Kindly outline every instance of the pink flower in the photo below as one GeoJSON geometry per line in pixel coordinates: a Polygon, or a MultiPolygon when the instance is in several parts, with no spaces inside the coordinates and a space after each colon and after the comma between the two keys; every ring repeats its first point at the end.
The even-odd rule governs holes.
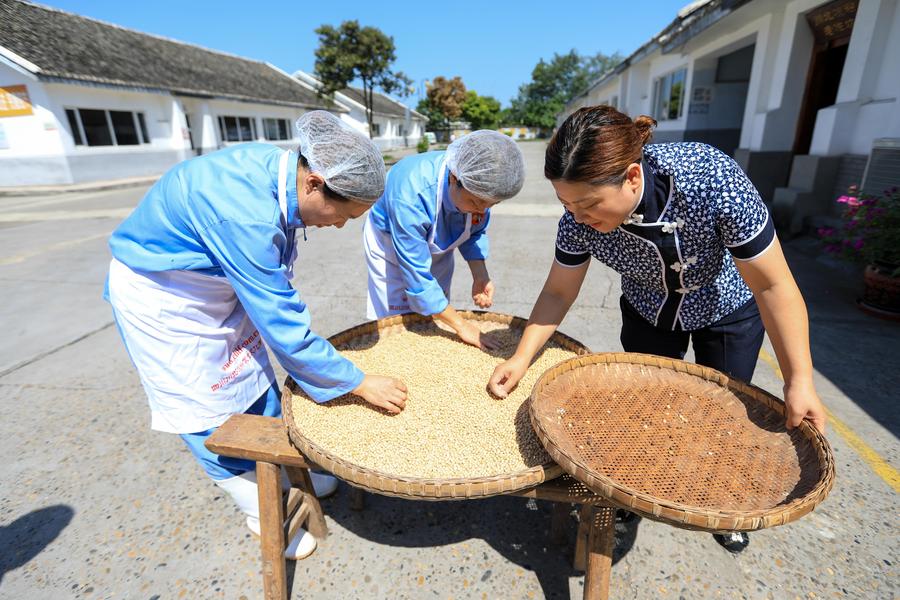
{"type": "Polygon", "coordinates": [[[818,229],[818,234],[823,237],[826,237],[830,236],[834,234],[834,229],[832,228],[822,227],[818,229]]]}
{"type": "Polygon", "coordinates": [[[859,238],[853,242],[853,248],[856,250],[860,250],[864,246],[864,242],[863,239],[859,238]]]}
{"type": "Polygon", "coordinates": [[[838,203],[847,204],[851,206],[858,206],[861,204],[857,197],[847,195],[843,195],[836,199],[838,203]]]}

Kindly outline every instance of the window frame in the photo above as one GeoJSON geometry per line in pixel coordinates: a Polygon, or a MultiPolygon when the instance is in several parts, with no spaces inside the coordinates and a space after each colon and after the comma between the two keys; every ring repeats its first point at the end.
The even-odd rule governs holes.
{"type": "Polygon", "coordinates": [[[231,144],[253,142],[259,140],[256,116],[219,114],[216,114],[219,133],[219,139],[221,144],[231,144]],[[237,134],[237,140],[231,140],[227,139],[227,129],[225,126],[225,119],[234,119],[235,127],[237,134]],[[241,120],[247,120],[249,124],[250,137],[245,139],[242,134],[242,130],[241,120]]]}
{"type": "Polygon", "coordinates": [[[290,119],[278,117],[262,117],[262,128],[265,141],[289,141],[293,139],[289,122],[290,119]],[[276,135],[274,137],[270,137],[269,127],[270,123],[276,135]]]}
{"type": "Polygon", "coordinates": [[[98,108],[67,106],[62,106],[72,135],[73,145],[77,147],[89,148],[102,147],[138,147],[152,143],[146,128],[146,119],[144,111],[98,108]],[[103,113],[111,144],[90,144],[84,126],[81,111],[97,111],[103,113]],[[117,112],[130,114],[138,142],[134,144],[120,144],[117,138],[111,112],[117,112]],[[73,118],[77,129],[73,128],[73,118]]]}
{"type": "Polygon", "coordinates": [[[658,121],[676,121],[683,118],[685,113],[687,81],[688,77],[688,66],[684,65],[660,75],[653,80],[653,92],[651,108],[651,115],[658,121]],[[676,115],[672,116],[673,87],[679,83],[681,84],[676,115]]]}

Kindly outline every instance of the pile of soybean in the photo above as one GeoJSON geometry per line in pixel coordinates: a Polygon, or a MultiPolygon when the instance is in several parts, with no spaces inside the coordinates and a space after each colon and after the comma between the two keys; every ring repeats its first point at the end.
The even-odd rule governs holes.
{"type": "Polygon", "coordinates": [[[552,341],[547,344],[513,392],[506,399],[498,399],[487,391],[486,385],[495,367],[513,354],[523,330],[503,324],[485,321],[471,321],[485,332],[490,331],[502,346],[488,353],[458,340],[455,335],[432,324],[417,324],[409,330],[402,326],[374,335],[361,336],[337,349],[366,373],[392,376],[403,380],[409,389],[406,409],[397,415],[391,415],[350,394],[319,405],[302,394],[293,394],[292,409],[295,425],[303,437],[323,451],[353,464],[397,478],[447,479],[488,477],[511,475],[551,461],[531,428],[526,401],[536,380],[551,366],[576,354],[552,341]]]}

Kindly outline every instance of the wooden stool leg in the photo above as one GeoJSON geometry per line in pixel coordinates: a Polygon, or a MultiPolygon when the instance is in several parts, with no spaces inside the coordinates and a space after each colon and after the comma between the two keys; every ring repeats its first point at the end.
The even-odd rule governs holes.
{"type": "Polygon", "coordinates": [[[609,596],[610,575],[615,536],[615,515],[616,511],[615,507],[599,506],[594,508],[593,514],[590,522],[590,528],[587,546],[588,553],[583,596],[584,600],[607,600],[609,596]]]}
{"type": "Polygon", "coordinates": [[[264,588],[264,597],[268,600],[287,600],[287,583],[285,557],[284,512],[282,502],[281,473],[279,465],[263,462],[256,462],[256,468],[259,498],[260,531],[264,588]]]}
{"type": "Polygon", "coordinates": [[[351,501],[350,506],[351,510],[358,511],[362,511],[365,507],[365,492],[363,489],[355,487],[351,487],[351,501]]]}
{"type": "Polygon", "coordinates": [[[551,542],[556,545],[564,545],[566,541],[566,528],[572,504],[564,502],[554,502],[553,505],[551,521],[551,542]]]}
{"type": "Polygon", "coordinates": [[[577,571],[585,571],[586,566],[587,546],[593,510],[593,506],[589,504],[583,504],[579,509],[579,524],[576,536],[576,541],[573,559],[573,569],[577,571]]]}
{"type": "Polygon", "coordinates": [[[328,530],[321,505],[316,495],[308,469],[296,467],[286,467],[290,480],[302,486],[304,493],[304,501],[309,507],[309,513],[306,527],[309,532],[319,540],[323,540],[328,534],[328,530]]]}

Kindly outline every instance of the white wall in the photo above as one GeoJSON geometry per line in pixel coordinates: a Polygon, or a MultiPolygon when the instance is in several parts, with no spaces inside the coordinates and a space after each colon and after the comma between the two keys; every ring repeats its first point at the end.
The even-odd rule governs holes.
{"type": "Polygon", "coordinates": [[[63,126],[50,108],[50,102],[44,84],[31,77],[0,62],[0,86],[25,85],[33,111],[32,115],[0,117],[6,148],[0,148],[0,186],[11,186],[32,185],[38,183],[57,184],[70,183],[72,179],[64,153],[64,145],[61,137],[64,131],[63,126]]]}
{"type": "Polygon", "coordinates": [[[184,112],[191,113],[196,145],[206,153],[222,146],[216,116],[243,116],[255,119],[258,141],[265,141],[262,118],[280,118],[289,120],[291,140],[271,142],[288,148],[296,145],[293,123],[304,111],[300,108],[220,100],[203,100],[160,93],[125,90],[98,86],[40,82],[0,62],[0,85],[27,85],[35,115],[0,118],[9,149],[0,149],[0,186],[53,184],[158,174],[192,154],[184,112]],[[116,146],[88,146],[75,144],[65,112],[67,108],[118,110],[144,113],[150,143],[116,146]]]}
{"type": "MultiPolygon", "coordinates": [[[[372,121],[380,127],[380,133],[372,138],[378,147],[383,150],[402,147],[405,145],[414,146],[419,140],[424,131],[425,121],[414,118],[410,119],[410,130],[406,136],[397,135],[397,126],[405,124],[405,117],[391,117],[383,115],[375,114],[372,121]]],[[[365,135],[369,135],[369,129],[364,108],[354,102],[348,100],[345,105],[351,109],[349,114],[342,114],[340,118],[365,135]]]]}
{"type": "Polygon", "coordinates": [[[119,90],[112,88],[55,83],[50,83],[45,85],[52,102],[52,109],[59,122],[63,124],[63,133],[62,137],[66,153],[85,155],[108,153],[112,151],[124,153],[139,154],[152,151],[183,150],[186,144],[182,136],[183,121],[180,116],[180,110],[173,106],[173,98],[170,94],[119,90]],[[65,108],[76,108],[99,109],[143,112],[151,143],[132,146],[76,146],[71,134],[65,112],[65,108]]]}
{"type": "Polygon", "coordinates": [[[60,155],[64,151],[61,139],[60,123],[53,111],[49,108],[50,102],[43,83],[20,73],[5,65],[0,63],[0,86],[26,85],[33,112],[32,116],[20,116],[0,117],[0,125],[2,125],[9,148],[0,150],[3,157],[18,157],[40,155],[60,155]]]}
{"type": "Polygon", "coordinates": [[[818,155],[869,154],[874,139],[889,137],[900,137],[900,34],[900,11],[895,0],[862,0],[859,5],[835,105],[819,110],[810,153],[818,155]]]}
{"type": "MultiPolygon", "coordinates": [[[[246,117],[255,120],[256,132],[256,141],[271,143],[288,147],[296,144],[296,132],[294,128],[295,121],[306,111],[302,108],[214,99],[207,102],[212,130],[202,130],[201,134],[205,144],[208,143],[210,133],[214,142],[214,149],[236,144],[237,142],[225,142],[219,129],[218,120],[219,116],[246,117]],[[289,134],[291,138],[285,141],[266,141],[263,126],[263,118],[287,119],[289,123],[289,134]]],[[[183,103],[186,110],[189,114],[202,113],[203,107],[191,103],[188,99],[184,99],[183,103]]],[[[210,147],[203,145],[204,152],[208,151],[210,147]]],[[[198,145],[197,136],[194,145],[198,145]]]]}

